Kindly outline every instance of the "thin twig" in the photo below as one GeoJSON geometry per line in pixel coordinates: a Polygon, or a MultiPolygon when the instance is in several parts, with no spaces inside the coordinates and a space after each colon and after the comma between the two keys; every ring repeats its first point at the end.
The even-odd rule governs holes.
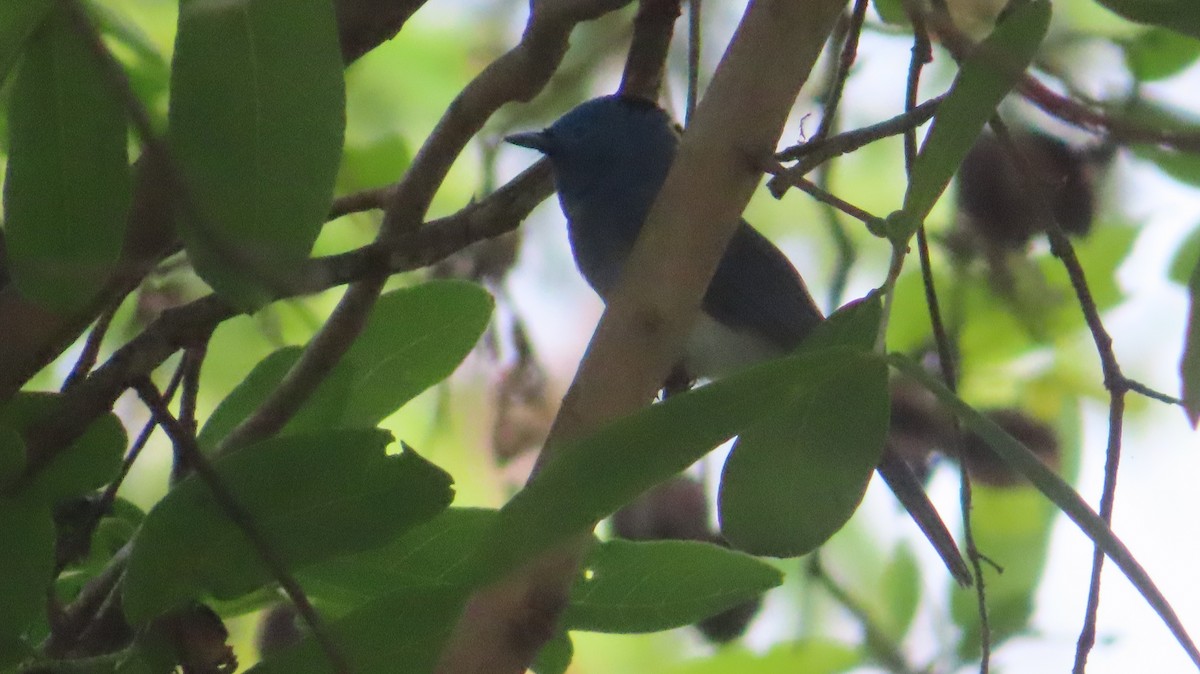
{"type": "Polygon", "coordinates": [[[163,398],[150,380],[144,377],[133,381],[133,387],[154,417],[201,480],[206,484],[218,505],[234,525],[241,530],[261,560],[294,604],[298,614],[304,619],[315,639],[339,674],[349,674],[351,669],[333,640],[327,627],[286,565],[266,539],[249,513],[245,510],[200,449],[195,439],[169,411],[163,398]]]}
{"type": "Polygon", "coordinates": [[[778,173],[766,183],[773,197],[780,198],[793,185],[794,177],[802,177],[819,165],[835,157],[855,151],[873,142],[919,127],[930,119],[943,99],[944,95],[929,100],[913,109],[877,124],[841,133],[818,143],[806,143],[788,148],[778,153],[775,158],[780,161],[800,160],[796,164],[778,173]]]}
{"type": "MultiPolygon", "coordinates": [[[[874,225],[882,220],[863,209],[862,209],[826,191],[807,179],[799,176],[789,177],[789,184],[800,189],[820,202],[827,204],[868,225],[874,225]]],[[[766,170],[780,177],[786,169],[778,169],[770,168],[766,170]]]]}
{"type": "MultiPolygon", "coordinates": [[[[198,429],[196,418],[196,408],[199,391],[200,370],[207,352],[207,340],[185,349],[180,365],[183,385],[180,406],[179,420],[183,428],[194,437],[198,429]]],[[[184,478],[190,472],[190,468],[180,455],[176,452],[170,480],[173,484],[184,478]]],[[[172,396],[167,395],[168,402],[172,396]]]]}
{"type": "MultiPolygon", "coordinates": [[[[1034,177],[1036,173],[1029,160],[1017,147],[1003,121],[996,117],[991,122],[992,129],[1017,166],[1026,191],[1034,202],[1051,244],[1051,251],[1064,265],[1100,359],[1105,385],[1110,395],[1109,432],[1106,451],[1105,475],[1099,513],[1105,523],[1111,525],[1120,456],[1123,419],[1128,382],[1122,373],[1113,348],[1113,341],[1103,324],[1099,312],[1072,244],[1054,217],[1049,198],[1034,177]]],[[[1077,645],[1074,672],[1082,674],[1095,639],[1095,627],[1098,613],[1101,571],[1105,557],[1097,544],[1094,549],[1087,608],[1077,645]]]]}
{"type": "Polygon", "coordinates": [[[685,112],[685,128],[690,121],[699,99],[699,72],[701,64],[702,44],[702,6],[703,0],[688,0],[688,5],[687,86],[685,112]]]}
{"type": "Polygon", "coordinates": [[[83,379],[92,369],[96,364],[103,340],[121,302],[117,301],[101,313],[86,340],[79,357],[61,387],[61,391],[66,391],[83,379]]]}
{"type": "MultiPolygon", "coordinates": [[[[959,498],[963,530],[964,545],[975,579],[976,604],[979,618],[980,674],[987,674],[990,668],[991,646],[991,631],[985,580],[982,567],[983,556],[980,552],[975,541],[972,518],[973,494],[971,479],[965,461],[960,466],[960,483],[959,498]]],[[[924,291],[943,381],[952,392],[957,390],[958,375],[955,352],[944,321],[934,279],[926,226],[922,222],[917,231],[917,244],[924,291]]],[[[920,75],[924,65],[932,61],[932,49],[924,19],[920,12],[910,11],[909,18],[915,30],[906,91],[906,112],[915,109],[920,75]]],[[[909,129],[904,136],[906,173],[911,175],[917,154],[916,129],[909,129]]]]}
{"type": "Polygon", "coordinates": [[[827,138],[834,127],[840,102],[850,70],[856,58],[859,40],[869,0],[856,0],[845,31],[845,36],[840,55],[836,62],[834,74],[823,103],[823,112],[820,124],[810,142],[819,142],[827,138]]]}

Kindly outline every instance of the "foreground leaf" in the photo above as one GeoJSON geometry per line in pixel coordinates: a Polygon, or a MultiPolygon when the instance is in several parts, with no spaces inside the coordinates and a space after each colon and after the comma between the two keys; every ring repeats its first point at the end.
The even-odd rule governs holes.
{"type": "Polygon", "coordinates": [[[183,173],[190,198],[189,208],[180,219],[180,232],[195,270],[235,307],[254,311],[289,284],[300,264],[306,259],[328,212],[341,151],[345,121],[343,70],[332,3],[327,0],[184,0],[180,5],[178,30],[173,58],[169,123],[171,144],[183,173]]]}
{"type": "Polygon", "coordinates": [[[708,543],[693,541],[628,541],[619,539],[602,543],[593,549],[584,566],[584,576],[574,585],[563,621],[567,629],[615,633],[636,633],[660,631],[689,625],[758,596],[782,582],[782,575],[777,569],[748,555],[708,543]]]}
{"type": "Polygon", "coordinates": [[[718,503],[722,532],[735,548],[761,555],[792,557],[809,553],[840,529],[857,509],[872,474],[881,458],[888,427],[889,401],[886,365],[874,355],[826,351],[824,364],[805,374],[803,389],[792,395],[786,404],[742,433],[724,465],[718,503]]]}
{"type": "MultiPolygon", "coordinates": [[[[214,465],[222,481],[278,558],[290,569],[380,545],[443,510],[452,499],[449,476],[410,450],[390,456],[383,452],[392,439],[386,432],[375,430],[344,430],[268,440],[245,448],[214,465]]],[[[247,594],[271,581],[271,576],[241,529],[232,522],[204,483],[194,475],[176,486],[148,515],[135,541],[126,573],[124,604],[129,619],[137,625],[168,609],[205,596],[228,600],[247,594]]]]}
{"type": "MultiPolygon", "coordinates": [[[[386,293],[379,299],[361,335],[284,430],[288,434],[338,427],[372,428],[423,391],[449,376],[477,343],[492,314],[493,300],[481,286],[461,281],[435,281],[386,293]]],[[[274,352],[258,364],[238,387],[219,405],[200,433],[199,440],[204,448],[212,448],[266,399],[303,352],[299,347],[287,347],[274,352]]]]}
{"type": "Polygon", "coordinates": [[[7,2],[0,4],[0,84],[3,84],[9,72],[18,60],[27,40],[35,31],[53,5],[53,0],[23,0],[19,2],[7,2]]]}
{"type": "Polygon", "coordinates": [[[924,221],[997,106],[1023,74],[1035,55],[1049,24],[1051,4],[1045,0],[1016,4],[984,41],[965,58],[946,98],[940,105],[914,164],[902,210],[915,222],[924,221]]]}
{"type": "MultiPolygon", "coordinates": [[[[467,587],[443,586],[406,587],[369,603],[330,624],[330,631],[341,655],[347,660],[350,670],[358,674],[383,674],[400,671],[410,674],[432,672],[446,640],[453,628],[469,595],[467,587]]],[[[308,637],[298,644],[270,657],[249,670],[250,674],[324,674],[334,671],[324,652],[312,638],[308,637]]]]}
{"type": "Polygon", "coordinates": [[[67,312],[86,306],[109,278],[120,254],[131,191],[124,103],[103,74],[95,56],[72,27],[64,7],[52,11],[26,45],[25,56],[14,83],[9,118],[10,146],[4,190],[5,229],[8,269],[15,287],[27,298],[52,311],[67,312]]]}

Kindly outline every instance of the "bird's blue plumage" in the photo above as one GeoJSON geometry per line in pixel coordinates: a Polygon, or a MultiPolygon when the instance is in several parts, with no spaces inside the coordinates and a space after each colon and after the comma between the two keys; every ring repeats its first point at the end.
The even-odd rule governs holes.
{"type": "MultiPolygon", "coordinates": [[[[553,165],[561,205],[567,217],[569,237],[576,262],[586,280],[603,298],[613,288],[674,158],[679,138],[667,114],[652,103],[637,99],[610,96],[591,100],[573,109],[542,132],[513,136],[509,141],[544,152],[553,165]]],[[[822,317],[798,273],[780,250],[743,220],[722,258],[701,305],[711,321],[701,321],[700,330],[715,323],[742,339],[760,343],[753,358],[743,353],[692,354],[693,349],[732,349],[730,339],[689,339],[688,361],[704,364],[690,374],[710,377],[726,363],[738,366],[794,349],[822,317]]]]}

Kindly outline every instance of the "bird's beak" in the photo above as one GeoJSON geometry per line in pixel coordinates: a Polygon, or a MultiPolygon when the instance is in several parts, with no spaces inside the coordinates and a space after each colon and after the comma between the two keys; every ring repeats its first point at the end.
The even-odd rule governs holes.
{"type": "Polygon", "coordinates": [[[507,136],[504,140],[511,144],[536,150],[545,154],[549,153],[551,146],[550,140],[544,131],[520,133],[507,136]]]}

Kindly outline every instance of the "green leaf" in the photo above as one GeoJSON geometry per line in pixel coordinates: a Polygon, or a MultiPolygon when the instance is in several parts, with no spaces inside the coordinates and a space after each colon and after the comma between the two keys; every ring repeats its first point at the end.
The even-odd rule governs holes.
{"type": "Polygon", "coordinates": [[[711,657],[697,658],[680,666],[666,670],[671,674],[728,674],[732,672],[789,673],[818,674],[837,674],[865,664],[863,657],[858,654],[857,648],[825,639],[805,639],[799,641],[779,644],[762,654],[757,654],[743,648],[724,648],[711,657]]]}
{"type": "Polygon", "coordinates": [[[689,625],[758,596],[782,582],[782,574],[775,568],[750,556],[709,543],[693,541],[630,541],[618,539],[602,543],[594,548],[584,566],[584,572],[573,588],[563,622],[567,629],[598,632],[621,633],[655,632],[689,625]]]}
{"type": "Polygon", "coordinates": [[[1171,262],[1168,273],[1168,278],[1175,283],[1186,286],[1196,267],[1200,265],[1200,226],[1196,226],[1192,231],[1180,244],[1171,262]]]}
{"type": "Polygon", "coordinates": [[[471,558],[483,535],[494,523],[496,511],[487,509],[449,508],[427,522],[419,524],[388,543],[373,549],[328,560],[304,569],[297,573],[298,580],[310,595],[325,607],[340,613],[345,612],[401,588],[466,583],[471,558]]]}
{"type": "Polygon", "coordinates": [[[20,434],[14,429],[4,425],[0,425],[0,493],[7,492],[11,484],[19,478],[26,465],[26,453],[24,441],[20,434]]]}
{"type": "MultiPolygon", "coordinates": [[[[1025,630],[1032,612],[1034,595],[1044,567],[1055,513],[1053,506],[1034,488],[1027,486],[1004,488],[990,487],[976,483],[973,488],[972,505],[972,532],[977,548],[986,551],[988,558],[1004,570],[1000,574],[989,564],[983,565],[991,640],[994,645],[1025,630]]],[[[954,587],[952,591],[951,613],[955,623],[963,629],[959,645],[959,655],[965,659],[975,659],[980,653],[980,620],[976,594],[973,588],[954,587]]]]}
{"type": "Polygon", "coordinates": [[[1012,437],[993,421],[975,410],[928,373],[918,364],[899,354],[893,354],[887,359],[892,366],[919,382],[929,390],[960,419],[964,427],[977,433],[1008,466],[1025,477],[1079,527],[1091,541],[1111,559],[1159,616],[1194,662],[1200,666],[1200,653],[1167,600],[1133,555],[1108,526],[1064,480],[1050,469],[1030,450],[1012,437]]]}
{"type": "MultiPolygon", "coordinates": [[[[489,294],[478,285],[461,281],[435,281],[383,294],[358,339],[285,430],[285,434],[337,427],[371,428],[426,389],[448,377],[474,347],[490,319],[493,303],[489,294]]],[[[298,347],[287,347],[268,355],[218,407],[198,436],[202,446],[210,449],[263,402],[302,353],[298,347]]]]}
{"type": "Polygon", "coordinates": [[[831,347],[848,347],[861,351],[869,351],[874,347],[882,318],[882,295],[875,290],[864,297],[847,303],[817,325],[801,345],[801,350],[810,351],[831,347]]]}
{"type": "Polygon", "coordinates": [[[831,350],[821,352],[822,361],[803,375],[804,385],[790,396],[785,404],[741,434],[724,465],[718,503],[722,532],[734,547],[759,555],[794,557],[810,552],[839,530],[856,510],[882,454],[888,426],[887,367],[874,355],[831,350]]]}
{"type": "Polygon", "coordinates": [[[343,70],[332,3],[327,0],[182,0],[172,70],[169,135],[189,192],[189,208],[179,220],[183,240],[196,271],[225,298],[244,311],[256,310],[288,285],[309,253],[328,212],[341,151],[345,121],[343,70]]]}
{"type": "Polygon", "coordinates": [[[553,447],[552,457],[542,470],[501,509],[497,522],[481,547],[489,556],[478,561],[484,578],[493,578],[568,537],[589,531],[595,524],[650,487],[686,468],[713,448],[742,431],[777,408],[805,378],[827,366],[831,358],[826,350],[767,362],[670,399],[613,422],[589,436],[553,447]]]}
{"type": "Polygon", "coordinates": [[[16,289],[31,300],[55,312],[70,312],[86,305],[112,274],[120,253],[131,192],[124,103],[108,82],[86,42],[73,30],[64,8],[56,8],[29,41],[14,84],[9,119],[10,144],[4,193],[5,227],[9,271],[16,289]]]}
{"type": "Polygon", "coordinates": [[[1194,429],[1200,421],[1200,261],[1193,268],[1188,285],[1189,301],[1189,310],[1184,342],[1184,350],[1180,365],[1182,397],[1188,418],[1194,429]]]}
{"type": "Polygon", "coordinates": [[[54,527],[48,505],[24,499],[0,497],[0,540],[8,542],[0,556],[0,628],[0,644],[19,638],[31,623],[43,614],[54,567],[54,527]]]}
{"type": "MultiPolygon", "coordinates": [[[[330,624],[330,631],[339,651],[348,662],[350,671],[364,673],[403,672],[407,674],[420,674],[433,671],[444,644],[455,624],[469,595],[466,587],[444,586],[406,587],[361,607],[330,624]]],[[[270,657],[249,670],[249,674],[326,674],[334,671],[324,652],[309,636],[298,644],[270,657]]]]}
{"type": "MultiPolygon", "coordinates": [[[[410,450],[389,457],[384,450],[392,440],[387,432],[375,430],[339,430],[269,440],[244,448],[214,464],[222,483],[277,557],[290,569],[377,546],[443,510],[452,499],[449,476],[410,450]]],[[[142,623],[165,610],[207,595],[226,600],[252,592],[272,579],[253,546],[200,479],[194,475],[173,488],[148,515],[135,540],[126,575],[124,605],[131,622],[142,623]]]]}
{"type": "Polygon", "coordinates": [[[879,582],[881,605],[879,621],[890,639],[895,643],[901,643],[915,616],[921,596],[920,569],[917,559],[911,548],[902,541],[897,547],[894,555],[884,570],[879,582]]]}
{"type": "Polygon", "coordinates": [[[3,84],[8,74],[19,58],[26,42],[39,26],[54,3],[53,0],[22,0],[0,3],[0,84],[3,84]]]}
{"type": "Polygon", "coordinates": [[[1187,37],[1166,29],[1156,28],[1146,31],[1124,44],[1126,64],[1133,75],[1140,81],[1152,81],[1167,78],[1183,71],[1200,57],[1200,41],[1187,37]]]}
{"type": "Polygon", "coordinates": [[[569,634],[565,630],[559,632],[542,647],[530,668],[536,674],[565,674],[573,658],[574,652],[574,646],[569,634]]]}
{"type": "MultiPolygon", "coordinates": [[[[205,423],[198,435],[198,442],[204,450],[213,449],[225,436],[262,404],[303,354],[303,347],[289,346],[274,351],[257,364],[225,399],[221,401],[205,423]]],[[[298,414],[304,414],[303,408],[298,414]]]]}
{"type": "MultiPolygon", "coordinates": [[[[106,413],[95,420],[73,444],[57,453],[49,462],[39,470],[23,492],[52,505],[60,500],[90,492],[108,483],[118,472],[127,440],[123,425],[112,413],[106,413]]],[[[58,411],[59,394],[19,392],[4,406],[0,408],[0,427],[8,427],[24,435],[34,424],[43,423],[58,411]]]]}
{"type": "Polygon", "coordinates": [[[888,24],[903,26],[908,26],[910,22],[904,8],[902,0],[872,0],[872,4],[881,19],[888,24]]]}
{"type": "Polygon", "coordinates": [[[940,106],[914,165],[902,209],[916,222],[924,221],[984,126],[993,115],[996,107],[1022,76],[1035,55],[1049,24],[1051,4],[1045,0],[1035,0],[1018,4],[998,24],[991,34],[961,63],[960,70],[946,98],[940,106]]]}
{"type": "Polygon", "coordinates": [[[1127,19],[1135,22],[1165,27],[1183,34],[1200,38],[1200,5],[1193,0],[1097,0],[1098,3],[1127,19]]]}

